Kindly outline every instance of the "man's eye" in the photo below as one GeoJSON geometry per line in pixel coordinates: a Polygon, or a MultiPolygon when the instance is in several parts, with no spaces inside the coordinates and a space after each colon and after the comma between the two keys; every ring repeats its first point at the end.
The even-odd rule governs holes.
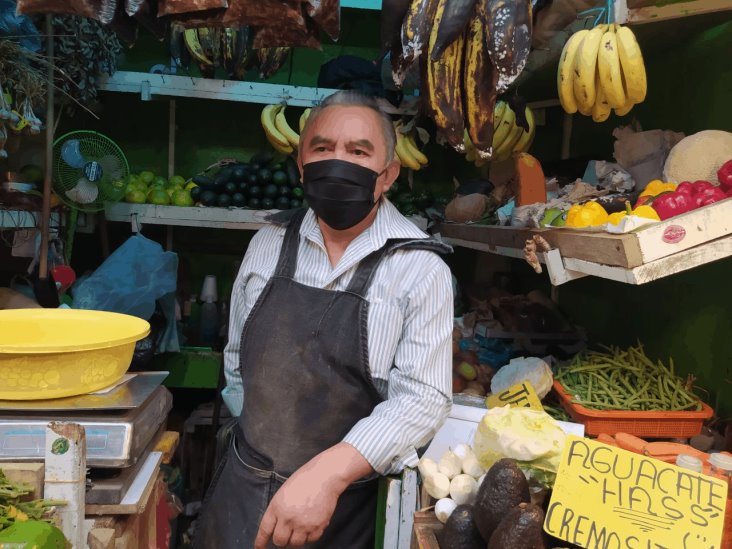
{"type": "Polygon", "coordinates": [[[317,152],[325,152],[326,150],[327,149],[323,146],[319,146],[314,149],[317,152]]]}
{"type": "Polygon", "coordinates": [[[356,150],[353,151],[353,155],[354,154],[358,156],[365,156],[367,155],[365,151],[356,149],[356,150]]]}

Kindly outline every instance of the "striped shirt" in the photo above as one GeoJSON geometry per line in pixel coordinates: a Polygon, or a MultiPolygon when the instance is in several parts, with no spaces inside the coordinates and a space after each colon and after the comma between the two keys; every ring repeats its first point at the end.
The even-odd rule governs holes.
{"type": "MultiPolygon", "coordinates": [[[[437,254],[423,250],[396,250],[385,257],[375,274],[366,296],[369,302],[368,319],[368,338],[370,367],[375,386],[384,399],[369,416],[359,421],[343,440],[357,449],[379,474],[393,474],[417,463],[416,450],[429,442],[448,415],[451,404],[451,340],[453,317],[453,299],[451,275],[448,267],[437,254]]],[[[423,238],[428,236],[399,213],[392,204],[383,200],[372,225],[352,241],[335,267],[331,265],[316,218],[312,210],[308,210],[300,229],[300,242],[295,280],[309,286],[330,290],[345,290],[361,260],[393,238],[423,238]]],[[[222,396],[233,415],[239,416],[245,395],[239,370],[239,343],[245,320],[275,269],[285,230],[283,226],[269,225],[261,229],[251,240],[232,291],[229,343],[224,352],[226,386],[222,396]]]]}

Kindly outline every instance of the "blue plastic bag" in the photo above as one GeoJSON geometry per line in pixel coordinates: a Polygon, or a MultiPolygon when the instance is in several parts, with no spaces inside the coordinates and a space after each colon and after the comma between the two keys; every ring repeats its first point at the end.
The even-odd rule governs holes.
{"type": "Polygon", "coordinates": [[[176,291],[178,262],[177,254],[164,251],[159,244],[138,234],[131,237],[124,243],[92,274],[76,283],[73,288],[73,308],[114,312],[132,315],[148,321],[153,314],[157,300],[176,291]]]}

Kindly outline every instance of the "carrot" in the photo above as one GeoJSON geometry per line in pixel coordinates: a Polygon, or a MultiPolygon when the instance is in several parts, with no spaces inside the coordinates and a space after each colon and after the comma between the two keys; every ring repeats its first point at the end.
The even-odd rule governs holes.
{"type": "Polygon", "coordinates": [[[614,438],[618,447],[639,454],[643,454],[645,448],[648,443],[644,440],[633,435],[625,433],[616,433],[614,438]]]}
{"type": "Polygon", "coordinates": [[[644,454],[654,457],[661,455],[678,455],[682,454],[689,455],[696,457],[704,461],[708,459],[709,455],[685,444],[669,442],[651,442],[646,445],[644,449],[644,454]]]}
{"type": "Polygon", "coordinates": [[[596,441],[599,442],[612,446],[616,447],[618,446],[614,437],[608,434],[602,433],[597,436],[596,441]]]}

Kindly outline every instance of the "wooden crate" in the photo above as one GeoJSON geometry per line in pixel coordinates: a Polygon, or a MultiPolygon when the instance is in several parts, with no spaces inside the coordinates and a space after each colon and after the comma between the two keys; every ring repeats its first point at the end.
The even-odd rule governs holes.
{"type": "Polygon", "coordinates": [[[432,510],[430,511],[419,511],[414,514],[413,534],[410,549],[440,549],[436,535],[443,527],[432,510]]]}
{"type": "Polygon", "coordinates": [[[445,223],[439,226],[438,234],[458,244],[499,254],[522,258],[525,241],[538,234],[545,238],[552,247],[560,250],[562,257],[581,260],[603,265],[632,269],[722,238],[732,234],[732,199],[728,199],[657,223],[645,226],[632,233],[614,234],[565,228],[549,229],[530,229],[445,223]]]}

